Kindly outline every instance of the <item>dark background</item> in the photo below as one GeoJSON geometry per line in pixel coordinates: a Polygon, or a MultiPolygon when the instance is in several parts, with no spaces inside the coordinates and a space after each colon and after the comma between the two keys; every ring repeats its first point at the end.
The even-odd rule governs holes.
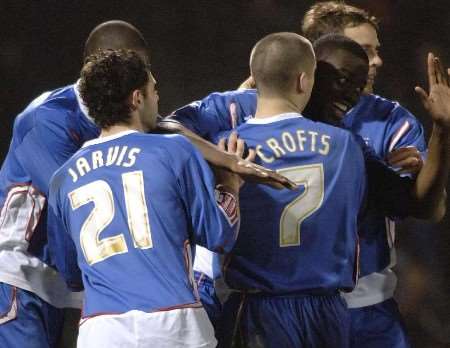
{"type": "MultiPolygon", "coordinates": [[[[83,44],[92,28],[104,20],[119,19],[131,22],[143,32],[151,47],[152,69],[158,81],[161,114],[165,114],[177,107],[215,91],[234,89],[248,74],[248,57],[253,44],[266,34],[278,31],[299,31],[301,19],[305,11],[314,1],[253,0],[229,1],[206,0],[202,1],[64,1],[0,0],[0,7],[0,113],[2,117],[0,140],[0,159],[4,158],[8,149],[14,117],[35,97],[44,91],[75,82],[81,66],[83,44]]],[[[347,2],[369,10],[381,19],[380,39],[382,44],[381,55],[384,60],[375,88],[377,93],[400,102],[414,113],[424,124],[428,137],[431,123],[412,90],[417,83],[426,87],[425,58],[429,49],[441,57],[445,64],[450,67],[450,2],[443,0],[373,0],[347,2]]],[[[399,240],[399,288],[397,295],[415,346],[420,347],[450,347],[450,221],[448,213],[443,222],[434,224],[409,219],[401,225],[397,235],[399,240]]]]}

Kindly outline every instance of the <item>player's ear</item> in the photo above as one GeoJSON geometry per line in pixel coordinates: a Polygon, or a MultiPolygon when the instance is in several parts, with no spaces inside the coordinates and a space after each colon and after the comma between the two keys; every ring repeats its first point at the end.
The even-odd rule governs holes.
{"type": "Polygon", "coordinates": [[[131,94],[129,98],[129,105],[130,105],[132,110],[136,110],[138,106],[142,103],[143,99],[142,90],[141,92],[138,88],[131,93],[131,94]]]}
{"type": "Polygon", "coordinates": [[[307,89],[307,82],[308,84],[306,73],[304,72],[302,72],[298,74],[296,80],[296,89],[298,93],[304,93],[307,89]]]}

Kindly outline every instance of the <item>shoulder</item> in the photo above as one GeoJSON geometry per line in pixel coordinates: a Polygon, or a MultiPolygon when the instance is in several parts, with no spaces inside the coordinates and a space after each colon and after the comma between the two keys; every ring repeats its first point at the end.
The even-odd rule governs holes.
{"type": "Polygon", "coordinates": [[[66,115],[78,108],[78,103],[72,85],[43,93],[32,101],[25,109],[22,113],[17,116],[14,123],[14,133],[19,136],[23,136],[28,132],[34,128],[44,129],[47,128],[52,128],[58,125],[63,125],[66,121],[66,115]]]}
{"type": "Polygon", "coordinates": [[[242,89],[240,90],[234,90],[222,92],[214,92],[210,94],[203,99],[203,101],[227,101],[236,100],[240,101],[249,100],[255,98],[256,98],[257,94],[255,89],[242,89]]]}
{"type": "Polygon", "coordinates": [[[138,141],[146,145],[146,148],[151,149],[154,151],[157,149],[164,152],[172,157],[183,158],[188,158],[196,152],[196,148],[194,146],[187,137],[177,134],[155,134],[135,133],[134,137],[135,136],[139,139],[138,141]]]}
{"type": "Polygon", "coordinates": [[[324,134],[330,137],[330,141],[332,145],[331,146],[336,148],[337,151],[344,155],[344,151],[341,149],[346,149],[350,152],[356,152],[362,154],[363,140],[359,135],[356,135],[349,130],[320,122],[308,120],[308,121],[313,123],[312,128],[313,129],[320,134],[324,134]]]}
{"type": "Polygon", "coordinates": [[[227,116],[231,112],[230,107],[233,103],[236,108],[239,108],[234,112],[246,112],[249,110],[253,110],[256,104],[257,96],[256,90],[250,89],[243,90],[237,90],[221,92],[215,92],[210,94],[197,103],[201,107],[209,109],[215,113],[223,111],[227,116]]]}
{"type": "Polygon", "coordinates": [[[312,120],[305,117],[303,117],[298,121],[303,123],[307,127],[313,131],[332,136],[335,139],[341,141],[347,141],[354,138],[353,134],[349,130],[329,124],[323,122],[317,121],[312,120]]]}
{"type": "Polygon", "coordinates": [[[367,107],[374,109],[378,114],[382,115],[391,120],[400,118],[404,119],[408,119],[413,122],[417,122],[415,117],[408,109],[404,107],[397,101],[390,100],[386,98],[382,97],[378,95],[371,94],[363,97],[363,108],[365,103],[367,107]]]}

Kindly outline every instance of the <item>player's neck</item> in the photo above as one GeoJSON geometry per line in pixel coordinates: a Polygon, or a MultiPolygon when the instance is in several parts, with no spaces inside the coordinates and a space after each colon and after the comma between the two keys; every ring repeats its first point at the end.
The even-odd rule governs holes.
{"type": "Polygon", "coordinates": [[[276,115],[287,113],[302,113],[306,103],[302,102],[294,102],[291,100],[282,98],[274,97],[262,97],[258,97],[257,110],[256,108],[255,118],[265,118],[272,117],[276,115]]]}
{"type": "Polygon", "coordinates": [[[141,127],[134,125],[121,124],[117,124],[107,128],[104,128],[101,130],[100,137],[104,137],[109,136],[120,133],[126,131],[134,130],[139,132],[143,132],[143,130],[141,127]]]}

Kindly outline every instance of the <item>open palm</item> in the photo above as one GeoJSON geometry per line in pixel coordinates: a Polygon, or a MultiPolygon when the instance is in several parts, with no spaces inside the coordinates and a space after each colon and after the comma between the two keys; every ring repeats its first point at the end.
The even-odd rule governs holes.
{"type": "Polygon", "coordinates": [[[448,73],[444,69],[439,59],[432,54],[434,53],[429,53],[427,58],[429,89],[429,95],[422,87],[416,87],[415,90],[419,95],[425,108],[431,115],[433,122],[445,128],[450,128],[450,81],[448,73]]]}

